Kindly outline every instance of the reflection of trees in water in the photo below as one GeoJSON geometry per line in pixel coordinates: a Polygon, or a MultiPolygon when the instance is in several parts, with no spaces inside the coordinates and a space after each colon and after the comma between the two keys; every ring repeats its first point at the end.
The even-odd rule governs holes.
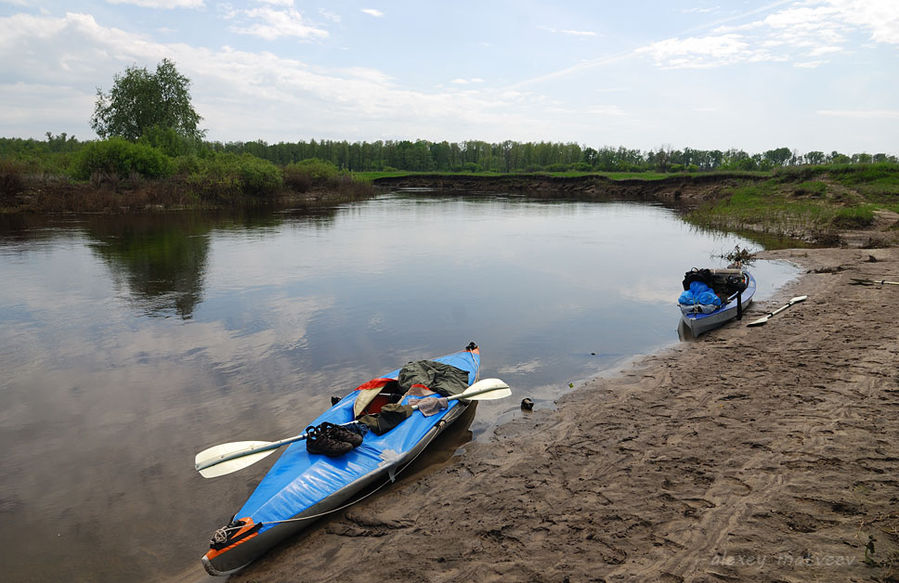
{"type": "Polygon", "coordinates": [[[126,285],[136,303],[150,315],[163,315],[173,312],[183,318],[190,318],[196,306],[202,299],[203,279],[208,257],[209,233],[213,226],[213,221],[195,214],[177,214],[179,215],[104,217],[89,221],[85,232],[97,242],[91,246],[93,251],[108,264],[117,283],[126,285]]]}
{"type": "Polygon", "coordinates": [[[203,280],[207,266],[210,241],[217,232],[251,232],[265,235],[278,233],[285,222],[301,228],[322,229],[332,225],[337,208],[301,209],[269,209],[237,210],[229,212],[182,212],[140,215],[72,215],[66,216],[21,214],[0,216],[0,245],[5,251],[26,252],[34,248],[34,243],[50,243],[69,237],[80,239],[82,234],[92,241],[87,244],[106,263],[118,285],[126,289],[135,303],[150,315],[177,315],[185,319],[190,318],[203,296],[203,280]]]}
{"type": "Polygon", "coordinates": [[[91,246],[94,252],[106,262],[117,282],[126,286],[134,301],[150,315],[168,315],[173,313],[185,319],[190,318],[203,296],[203,281],[207,265],[209,246],[214,231],[277,231],[285,219],[318,227],[333,221],[333,211],[318,211],[310,215],[276,214],[268,210],[254,213],[234,213],[223,216],[213,213],[178,213],[159,215],[109,216],[91,218],[85,225],[85,233],[96,242],[91,246]]]}

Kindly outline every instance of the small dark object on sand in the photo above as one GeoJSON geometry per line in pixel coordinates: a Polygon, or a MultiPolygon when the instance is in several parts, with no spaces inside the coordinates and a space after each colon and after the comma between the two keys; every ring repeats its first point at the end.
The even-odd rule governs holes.
{"type": "Polygon", "coordinates": [[[533,410],[534,404],[534,402],[529,398],[524,398],[521,402],[521,409],[526,411],[530,411],[533,410]]]}

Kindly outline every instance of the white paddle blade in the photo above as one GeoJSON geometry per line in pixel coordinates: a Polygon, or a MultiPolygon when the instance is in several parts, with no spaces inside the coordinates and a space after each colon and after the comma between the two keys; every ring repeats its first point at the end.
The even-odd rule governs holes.
{"type": "Polygon", "coordinates": [[[216,464],[199,470],[200,475],[206,478],[212,478],[217,477],[235,472],[251,465],[274,453],[278,449],[270,449],[268,450],[243,456],[216,464]]]}
{"type": "Polygon", "coordinates": [[[747,324],[747,327],[753,327],[762,325],[766,324],[770,316],[765,316],[763,317],[747,324]]]}
{"type": "Polygon", "coordinates": [[[274,448],[253,454],[254,450],[270,444],[270,442],[262,441],[245,441],[243,442],[233,442],[214,446],[200,452],[195,456],[195,466],[202,476],[208,478],[215,477],[236,471],[252,464],[275,452],[274,448]],[[246,455],[240,456],[244,451],[246,455]]]}
{"type": "Polygon", "coordinates": [[[809,297],[806,295],[801,296],[795,297],[790,300],[790,303],[798,303],[806,300],[809,297]]]}
{"type": "Polygon", "coordinates": [[[477,382],[469,387],[462,393],[455,396],[460,399],[473,400],[492,400],[504,398],[511,396],[512,392],[507,383],[497,378],[489,378],[477,382]]]}

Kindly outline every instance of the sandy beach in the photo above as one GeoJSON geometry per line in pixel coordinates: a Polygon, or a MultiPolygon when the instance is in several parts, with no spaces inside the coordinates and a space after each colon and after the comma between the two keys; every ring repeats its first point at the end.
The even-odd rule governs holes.
{"type": "Polygon", "coordinates": [[[279,547],[231,579],[233,583],[286,581],[383,582],[497,581],[525,582],[899,581],[899,327],[896,322],[899,286],[850,286],[852,278],[899,280],[899,250],[895,247],[766,251],[760,257],[797,262],[806,272],[767,302],[753,305],[744,318],[692,341],[644,358],[614,377],[590,380],[559,401],[557,410],[534,410],[465,446],[454,456],[402,480],[279,547]],[[744,325],[802,294],[810,298],[778,314],[761,328],[744,325]]]}

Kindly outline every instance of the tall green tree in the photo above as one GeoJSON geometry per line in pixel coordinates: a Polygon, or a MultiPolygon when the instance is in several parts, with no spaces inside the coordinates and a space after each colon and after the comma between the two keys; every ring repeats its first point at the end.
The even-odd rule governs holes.
{"type": "Polygon", "coordinates": [[[115,76],[113,86],[109,93],[104,93],[98,88],[94,112],[90,124],[100,138],[118,136],[135,142],[152,128],[172,129],[179,135],[193,139],[201,139],[205,133],[197,127],[202,118],[192,106],[190,94],[190,80],[178,72],[173,62],[164,58],[157,66],[155,73],[151,73],[144,67],[129,67],[123,74],[115,76]]]}

